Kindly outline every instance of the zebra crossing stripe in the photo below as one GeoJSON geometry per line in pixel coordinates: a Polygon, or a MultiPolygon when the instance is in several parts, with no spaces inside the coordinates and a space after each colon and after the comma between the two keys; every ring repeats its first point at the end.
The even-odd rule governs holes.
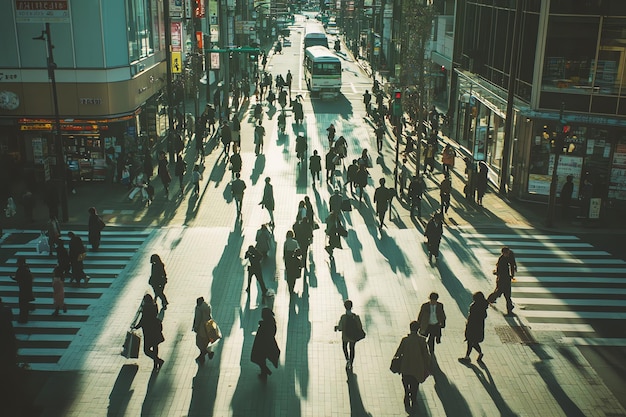
{"type": "Polygon", "coordinates": [[[478,247],[495,246],[499,247],[504,246],[515,246],[514,243],[524,247],[539,247],[554,250],[565,248],[594,248],[591,244],[580,242],[561,242],[555,243],[536,241],[523,241],[509,240],[499,241],[488,240],[484,241],[475,241],[468,243],[468,246],[473,247],[478,247]]]}
{"type": "Polygon", "coordinates": [[[527,306],[535,305],[546,306],[552,306],[567,307],[572,306],[611,307],[626,307],[626,300],[606,299],[587,299],[565,298],[556,298],[552,297],[548,298],[534,298],[514,297],[515,303],[527,306]]]}
{"type": "Polygon", "coordinates": [[[626,278],[616,277],[608,277],[598,276],[594,277],[582,276],[526,276],[516,275],[515,279],[517,283],[542,283],[540,284],[557,283],[582,284],[611,284],[622,285],[626,284],[626,278]]]}
{"type": "Polygon", "coordinates": [[[548,295],[553,294],[582,294],[605,295],[626,295],[626,288],[588,287],[521,287],[514,287],[516,294],[527,294],[527,293],[548,295]]]}
{"type": "Polygon", "coordinates": [[[553,241],[556,240],[571,240],[569,241],[579,240],[579,238],[575,236],[569,235],[557,235],[525,234],[493,234],[471,233],[463,233],[463,237],[474,239],[491,239],[495,238],[511,240],[520,239],[545,240],[553,241]]]}
{"type": "Polygon", "coordinates": [[[560,340],[561,343],[566,344],[570,344],[582,346],[610,346],[619,347],[626,346],[626,338],[594,338],[572,337],[562,337],[560,340]]]}
{"type": "Polygon", "coordinates": [[[595,329],[590,325],[586,324],[570,323],[560,323],[556,324],[552,323],[540,323],[534,322],[529,324],[529,326],[532,330],[539,331],[558,331],[565,332],[594,333],[595,329]]]}
{"type": "MultiPolygon", "coordinates": [[[[523,316],[530,318],[572,319],[582,319],[605,320],[626,320],[626,312],[601,312],[579,311],[565,311],[543,310],[523,310],[523,316]]],[[[513,301],[516,302],[517,300],[513,295],[513,301]]]]}

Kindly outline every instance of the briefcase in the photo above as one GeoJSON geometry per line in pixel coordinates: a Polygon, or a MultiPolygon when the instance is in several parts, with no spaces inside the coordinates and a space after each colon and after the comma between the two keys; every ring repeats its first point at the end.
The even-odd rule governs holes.
{"type": "Polygon", "coordinates": [[[134,358],[138,358],[139,353],[140,341],[141,339],[139,335],[132,331],[128,331],[126,334],[126,337],[121,355],[128,359],[134,358]]]}
{"type": "Polygon", "coordinates": [[[341,210],[345,212],[353,211],[352,210],[351,201],[348,199],[344,199],[342,202],[341,206],[341,210]]]}

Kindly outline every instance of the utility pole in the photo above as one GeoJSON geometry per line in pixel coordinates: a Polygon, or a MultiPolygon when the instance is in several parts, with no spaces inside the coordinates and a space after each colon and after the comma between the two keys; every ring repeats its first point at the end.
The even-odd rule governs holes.
{"type": "Polygon", "coordinates": [[[53,106],[55,126],[53,136],[56,155],[56,169],[57,179],[60,185],[61,199],[61,213],[63,223],[69,220],[65,167],[64,146],[61,131],[58,97],[55,73],[56,65],[53,55],[53,46],[51,38],[50,23],[45,23],[45,29],[40,36],[33,38],[35,40],[42,40],[46,41],[47,51],[47,63],[48,75],[51,82],[53,101],[53,106]]]}
{"type": "Polygon", "coordinates": [[[546,225],[549,227],[553,226],[554,220],[556,201],[556,197],[558,181],[558,168],[560,156],[564,145],[564,134],[563,130],[564,124],[564,107],[565,105],[562,101],[559,116],[559,121],[557,134],[555,138],[553,138],[554,142],[554,159],[550,189],[547,214],[546,225]]]}

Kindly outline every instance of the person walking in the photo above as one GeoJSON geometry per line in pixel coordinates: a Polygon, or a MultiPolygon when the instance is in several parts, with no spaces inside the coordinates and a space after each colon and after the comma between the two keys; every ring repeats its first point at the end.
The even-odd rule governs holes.
{"type": "Polygon", "coordinates": [[[49,220],[47,225],[48,237],[48,243],[50,250],[49,255],[52,256],[54,255],[54,250],[56,247],[61,235],[61,229],[60,225],[56,216],[50,214],[49,220]]]}
{"type": "Polygon", "coordinates": [[[236,205],[237,214],[238,218],[241,215],[242,203],[246,186],[245,182],[240,178],[240,174],[238,171],[235,175],[236,179],[231,183],[231,194],[235,201],[236,205]]]}
{"type": "Polygon", "coordinates": [[[342,196],[339,188],[335,188],[333,195],[330,196],[329,201],[329,210],[330,212],[337,211],[341,211],[343,199],[343,196],[342,196]]]}
{"type": "Polygon", "coordinates": [[[164,264],[158,254],[153,254],[150,259],[151,265],[151,275],[149,279],[149,283],[152,287],[155,294],[154,298],[154,302],[156,306],[156,299],[160,297],[162,304],[162,309],[165,310],[167,309],[168,302],[166,297],[164,293],[164,288],[167,282],[167,275],[165,269],[164,264]]]}
{"type": "Polygon", "coordinates": [[[292,230],[288,230],[286,236],[283,248],[283,257],[284,261],[286,278],[288,285],[289,292],[293,294],[295,285],[296,279],[300,278],[301,274],[302,262],[301,250],[298,243],[294,238],[294,234],[292,230]]]}
{"type": "Polygon", "coordinates": [[[439,344],[441,342],[442,328],[445,328],[446,317],[443,304],[438,301],[439,296],[437,292],[432,292],[429,296],[429,301],[423,304],[420,309],[417,319],[420,328],[420,332],[427,340],[430,354],[434,357],[434,349],[435,343],[439,344]]]}
{"type": "Polygon", "coordinates": [[[485,320],[487,316],[488,303],[483,293],[479,291],[474,293],[472,297],[473,301],[470,306],[465,329],[465,339],[467,343],[466,356],[458,359],[462,362],[467,363],[471,362],[470,355],[474,348],[478,353],[477,361],[482,363],[483,353],[480,344],[484,339],[484,334],[485,320]]]}
{"type": "Polygon", "coordinates": [[[440,193],[441,213],[447,213],[450,206],[450,202],[452,185],[450,178],[450,175],[446,172],[445,176],[440,185],[440,193]]]}
{"type": "Polygon", "coordinates": [[[142,168],[146,182],[146,183],[150,183],[151,178],[154,174],[154,168],[153,163],[152,156],[149,149],[146,149],[145,154],[144,152],[143,163],[142,168]]]}
{"type": "Polygon", "coordinates": [[[569,220],[570,216],[570,208],[574,185],[573,182],[573,175],[568,175],[560,193],[562,213],[563,219],[569,220]]]}
{"type": "Polygon", "coordinates": [[[200,167],[197,163],[193,168],[191,181],[194,189],[193,192],[195,196],[199,196],[200,190],[200,182],[203,178],[203,176],[200,170],[200,167]]]}
{"type": "Polygon", "coordinates": [[[240,152],[240,148],[236,149],[230,158],[230,166],[232,177],[233,179],[236,175],[236,174],[241,172],[242,166],[242,160],[240,152]]]}
{"type": "Polygon", "coordinates": [[[202,114],[196,122],[195,131],[195,145],[196,149],[197,157],[201,161],[203,161],[205,157],[204,145],[204,141],[206,125],[206,115],[202,114]]]}
{"type": "Polygon", "coordinates": [[[262,124],[262,120],[259,120],[257,126],[255,127],[254,134],[255,153],[257,156],[262,153],[263,153],[263,145],[265,133],[265,129],[262,124]]]}
{"type": "Polygon", "coordinates": [[[401,168],[400,166],[399,175],[400,197],[404,196],[404,192],[407,187],[407,183],[411,177],[410,170],[408,166],[408,162],[407,158],[403,158],[401,168]]]}
{"type": "Polygon", "coordinates": [[[212,313],[210,305],[205,301],[203,297],[198,297],[196,301],[196,305],[194,313],[194,317],[192,329],[196,334],[196,345],[201,353],[194,359],[200,364],[204,364],[205,360],[205,355],[208,355],[210,361],[214,356],[214,353],[208,346],[210,342],[206,326],[207,322],[212,319],[212,313]]]}
{"type": "Polygon", "coordinates": [[[57,264],[61,269],[63,273],[63,278],[70,274],[71,268],[71,264],[70,257],[62,239],[58,239],[56,243],[57,259],[57,264]]]}
{"type": "Polygon", "coordinates": [[[274,216],[273,214],[275,206],[275,203],[273,191],[273,187],[271,183],[271,178],[266,176],[264,189],[262,199],[260,205],[268,211],[270,218],[270,223],[271,227],[274,227],[274,216]]]}
{"type": "Polygon", "coordinates": [[[329,242],[325,249],[329,255],[331,260],[335,259],[333,253],[335,248],[341,249],[342,248],[340,236],[345,229],[342,224],[339,211],[331,211],[325,221],[326,225],[325,234],[327,235],[329,242]]]}
{"type": "Polygon", "coordinates": [[[351,193],[354,194],[354,187],[356,183],[357,173],[359,168],[358,161],[357,159],[353,159],[352,164],[349,165],[347,169],[346,178],[348,185],[349,183],[351,193]]]}
{"type": "Polygon", "coordinates": [[[496,276],[496,287],[492,293],[488,296],[487,300],[490,304],[494,304],[497,299],[502,295],[504,295],[506,302],[507,311],[506,316],[512,316],[514,307],[511,298],[511,282],[514,275],[514,269],[510,255],[510,249],[504,245],[501,250],[501,254],[497,261],[494,273],[496,276]]]}
{"type": "Polygon", "coordinates": [[[83,262],[86,256],[86,249],[81,238],[71,231],[67,234],[70,238],[69,247],[69,254],[71,265],[71,270],[72,280],[75,286],[80,285],[81,278],[84,280],[85,286],[88,282],[89,278],[84,271],[84,264],[83,262]]]}
{"type": "Polygon", "coordinates": [[[262,224],[260,228],[257,230],[255,238],[256,245],[255,247],[261,254],[263,259],[267,257],[272,245],[272,234],[269,230],[266,224],[262,224]]]}
{"type": "Polygon", "coordinates": [[[477,195],[477,201],[479,206],[483,206],[483,198],[486,192],[488,183],[488,167],[484,161],[479,161],[479,167],[478,172],[475,180],[477,195]]]}
{"type": "Polygon", "coordinates": [[[241,138],[240,134],[241,128],[241,124],[239,118],[237,114],[235,114],[232,119],[231,124],[233,148],[233,153],[238,153],[241,146],[241,138]]]}
{"type": "Polygon", "coordinates": [[[364,188],[367,186],[369,175],[366,165],[360,164],[357,171],[355,182],[359,190],[359,202],[362,202],[364,188]]]}
{"type": "Polygon", "coordinates": [[[376,212],[378,216],[379,220],[379,231],[381,231],[384,226],[384,218],[388,208],[391,200],[393,197],[393,189],[387,188],[385,185],[385,178],[381,178],[379,181],[380,186],[375,190],[374,197],[374,202],[376,206],[376,212]]]}
{"type": "Polygon", "coordinates": [[[261,287],[262,295],[268,295],[268,290],[264,282],[263,278],[261,261],[264,256],[261,251],[251,244],[245,254],[245,259],[249,259],[248,274],[248,279],[247,286],[245,291],[248,293],[250,292],[250,287],[253,275],[261,287]]]}
{"type": "Polygon", "coordinates": [[[442,153],[442,158],[443,174],[451,174],[451,171],[455,164],[456,152],[448,142],[445,147],[442,153]]]}
{"type": "Polygon", "coordinates": [[[232,140],[232,134],[230,126],[228,121],[224,120],[221,126],[221,141],[224,147],[224,153],[227,158],[229,157],[230,152],[230,148],[232,140]]]}
{"type": "Polygon", "coordinates": [[[18,323],[24,324],[28,322],[28,318],[29,312],[35,310],[35,307],[31,305],[31,302],[36,301],[33,293],[33,276],[24,256],[17,259],[17,269],[15,275],[10,278],[17,282],[19,291],[18,299],[19,305],[19,314],[18,323]]]}
{"type": "Polygon", "coordinates": [[[405,409],[408,413],[412,413],[416,406],[419,384],[424,382],[430,373],[431,363],[431,358],[429,354],[425,337],[420,335],[418,331],[420,327],[417,321],[410,322],[410,333],[402,339],[393,357],[401,359],[400,372],[404,389],[404,401],[405,409]]]}
{"type": "Polygon", "coordinates": [[[320,178],[321,166],[321,158],[317,150],[313,150],[313,155],[309,159],[309,168],[311,173],[312,181],[312,186],[315,187],[316,185],[316,180],[321,182],[320,178]]]}
{"type": "Polygon", "coordinates": [[[336,155],[334,149],[331,147],[325,156],[326,181],[327,182],[331,182],[332,179],[334,175],[335,167],[335,157],[336,155]]]}
{"type": "Polygon", "coordinates": [[[428,143],[425,148],[424,153],[424,172],[432,173],[434,171],[435,161],[436,145],[432,143],[428,143]]]}
{"type": "Polygon", "coordinates": [[[161,180],[165,191],[166,199],[169,194],[169,186],[171,182],[171,176],[168,169],[168,162],[164,151],[159,154],[159,158],[157,174],[161,180]]]}
{"type": "Polygon", "coordinates": [[[164,362],[164,360],[158,357],[158,345],[164,341],[164,337],[162,331],[162,324],[157,315],[158,309],[155,301],[150,294],[144,294],[141,310],[141,317],[139,321],[133,328],[137,329],[141,328],[143,332],[144,354],[154,360],[154,364],[153,369],[156,371],[160,370],[164,362]]]}
{"type": "Polygon", "coordinates": [[[344,301],[345,313],[340,318],[338,323],[333,330],[342,332],[342,348],[346,362],[346,371],[352,371],[355,357],[355,348],[358,341],[365,337],[365,334],[360,317],[352,311],[353,303],[350,299],[344,301]]]}
{"type": "Polygon", "coordinates": [[[439,248],[443,231],[443,215],[439,212],[435,212],[427,224],[424,234],[426,236],[429,255],[429,262],[432,263],[433,256],[438,260],[439,254],[439,248]]]}
{"type": "Polygon", "coordinates": [[[369,116],[371,109],[371,99],[372,97],[368,90],[365,90],[365,92],[363,95],[363,101],[365,108],[366,112],[367,113],[365,114],[369,116]]]}
{"type": "Polygon", "coordinates": [[[186,164],[181,154],[179,153],[178,152],[175,167],[175,176],[178,177],[179,181],[180,193],[181,197],[184,193],[184,182],[183,184],[184,175],[186,172],[186,164]]]}
{"type": "Polygon", "coordinates": [[[99,216],[95,207],[90,207],[88,210],[89,215],[88,226],[88,240],[92,248],[92,251],[97,251],[99,248],[101,240],[101,233],[105,225],[105,224],[101,217],[99,216]]]}
{"type": "Polygon", "coordinates": [[[327,135],[329,143],[329,148],[333,148],[333,145],[336,132],[336,128],[335,128],[334,124],[331,123],[327,129],[325,130],[329,133],[327,135]]]}
{"type": "Polygon", "coordinates": [[[380,120],[374,130],[375,136],[376,136],[377,150],[379,154],[382,152],[383,142],[385,130],[384,125],[384,121],[380,120]]]}
{"type": "Polygon", "coordinates": [[[267,367],[266,361],[269,359],[276,369],[277,368],[280,354],[280,350],[275,338],[277,328],[274,314],[270,308],[264,307],[261,313],[262,320],[260,321],[253,344],[251,354],[251,361],[259,366],[261,371],[259,375],[261,379],[265,380],[267,376],[272,374],[271,370],[267,367]]]}
{"type": "Polygon", "coordinates": [[[57,265],[54,269],[53,272],[52,289],[53,287],[53,305],[55,309],[51,316],[59,316],[59,311],[61,308],[65,314],[67,312],[67,308],[65,302],[64,295],[64,275],[63,271],[61,267],[57,265]]]}
{"type": "Polygon", "coordinates": [[[421,206],[424,189],[424,184],[423,177],[419,176],[413,176],[412,180],[409,186],[408,192],[408,196],[411,205],[410,210],[411,216],[414,216],[415,210],[417,208],[418,217],[421,217],[421,206]]]}
{"type": "Polygon", "coordinates": [[[291,96],[291,92],[292,80],[293,77],[289,69],[288,71],[285,78],[287,87],[288,87],[289,96],[291,96]]]}
{"type": "Polygon", "coordinates": [[[301,251],[302,263],[302,267],[306,270],[306,262],[308,251],[313,239],[313,228],[308,216],[304,216],[302,219],[294,224],[293,227],[294,236],[299,246],[301,251]]]}

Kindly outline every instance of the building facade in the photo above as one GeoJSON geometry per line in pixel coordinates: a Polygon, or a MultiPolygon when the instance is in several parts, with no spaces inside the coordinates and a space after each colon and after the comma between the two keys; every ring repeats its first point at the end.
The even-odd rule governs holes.
{"type": "Polygon", "coordinates": [[[55,108],[48,68],[47,36],[52,42],[60,129],[66,162],[76,175],[86,180],[100,180],[116,174],[118,159],[129,153],[148,147],[162,135],[166,127],[165,92],[167,81],[165,20],[162,0],[59,0],[48,2],[10,0],[0,3],[0,37],[3,41],[3,52],[0,56],[0,149],[3,160],[35,182],[45,182],[58,172],[55,144],[55,108]],[[44,32],[46,22],[50,25],[49,35],[44,32]]]}
{"type": "Polygon", "coordinates": [[[574,177],[574,198],[578,198],[581,185],[586,179],[593,185],[593,198],[600,198],[603,210],[607,213],[626,204],[626,3],[619,0],[596,0],[581,2],[558,0],[459,0],[457,4],[454,52],[454,73],[452,79],[450,103],[452,116],[451,137],[471,152],[475,161],[487,161],[493,181],[504,181],[511,196],[547,202],[557,146],[560,152],[558,170],[558,191],[569,175],[574,177]],[[504,129],[509,105],[512,130],[508,137],[504,129]],[[508,97],[509,79],[514,93],[513,101],[508,97]],[[510,153],[503,152],[505,141],[509,139],[510,153]]]}

